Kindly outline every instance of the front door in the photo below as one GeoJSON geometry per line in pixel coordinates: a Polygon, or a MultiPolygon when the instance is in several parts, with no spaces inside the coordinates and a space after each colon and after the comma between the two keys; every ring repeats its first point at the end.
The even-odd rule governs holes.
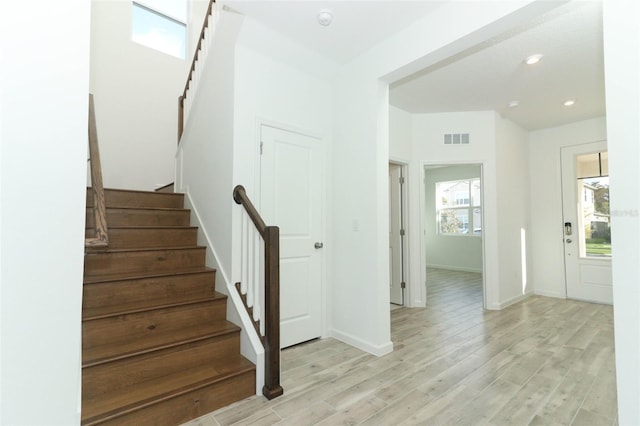
{"type": "Polygon", "coordinates": [[[322,333],[321,319],[322,293],[321,289],[322,275],[322,187],[323,177],[321,140],[298,133],[263,125],[261,131],[261,212],[266,222],[280,227],[280,282],[281,348],[319,337],[322,333]]]}
{"type": "Polygon", "coordinates": [[[583,300],[601,303],[612,304],[611,241],[609,199],[608,157],[606,141],[562,148],[562,161],[563,217],[562,229],[564,241],[566,287],[568,298],[583,300]]]}

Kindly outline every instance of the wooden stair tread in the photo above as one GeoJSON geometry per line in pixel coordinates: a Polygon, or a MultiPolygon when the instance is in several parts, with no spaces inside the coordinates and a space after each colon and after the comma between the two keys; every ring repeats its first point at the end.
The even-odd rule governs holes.
{"type": "Polygon", "coordinates": [[[182,333],[179,338],[169,341],[159,336],[157,342],[152,339],[144,339],[148,346],[142,347],[135,350],[126,350],[130,343],[123,343],[119,345],[111,344],[109,345],[83,349],[83,368],[85,368],[109,362],[127,358],[164,349],[178,346],[201,340],[212,338],[240,331],[240,328],[234,324],[227,321],[223,321],[215,323],[204,324],[200,326],[190,328],[188,333],[182,333]],[[118,355],[110,355],[114,353],[118,355]]]}
{"type": "MultiPolygon", "coordinates": [[[[178,207],[144,207],[128,206],[124,205],[120,206],[115,206],[111,205],[106,207],[107,210],[111,209],[116,210],[132,210],[159,211],[163,212],[180,211],[182,212],[191,210],[187,209],[178,207]]],[[[86,209],[94,209],[90,206],[87,206],[86,209]]]]}
{"type": "Polygon", "coordinates": [[[110,249],[100,251],[96,251],[88,252],[87,255],[99,255],[113,253],[140,252],[161,251],[178,251],[185,250],[202,249],[206,249],[206,246],[194,245],[188,246],[162,247],[138,247],[132,248],[110,249]]]}
{"type": "Polygon", "coordinates": [[[84,277],[84,284],[102,283],[116,281],[132,280],[149,278],[171,276],[181,276],[193,274],[197,274],[215,272],[217,269],[206,267],[199,268],[187,268],[174,271],[154,273],[119,273],[104,275],[89,275],[84,277]]]}
{"type": "Polygon", "coordinates": [[[126,280],[147,278],[165,276],[182,275],[212,271],[210,268],[186,268],[173,271],[163,271],[156,273],[135,272],[129,273],[118,273],[98,275],[85,275],[84,280],[84,284],[98,283],[116,281],[126,280]]]}
{"type": "MultiPolygon", "coordinates": [[[[175,207],[182,206],[184,202],[184,194],[178,193],[166,193],[151,191],[147,191],[104,188],[104,197],[107,206],[118,206],[122,205],[126,206],[171,207],[175,207]]],[[[88,206],[91,206],[93,201],[92,191],[88,187],[86,201],[88,206]]]]}
{"type": "MultiPolygon", "coordinates": [[[[119,225],[115,226],[108,226],[108,230],[187,230],[198,229],[198,227],[186,225],[132,225],[119,225]]],[[[87,229],[94,229],[92,228],[84,228],[87,229]]]]}
{"type": "Polygon", "coordinates": [[[184,371],[133,385],[127,388],[119,389],[118,391],[100,395],[83,401],[82,424],[93,424],[103,420],[114,418],[121,414],[129,413],[144,407],[167,400],[198,388],[236,376],[243,373],[255,371],[255,366],[249,361],[239,355],[227,358],[213,365],[204,365],[184,371]]]}
{"type": "Polygon", "coordinates": [[[108,312],[101,311],[100,308],[90,309],[84,308],[82,314],[82,321],[88,321],[123,315],[128,315],[136,313],[182,306],[191,304],[214,301],[228,298],[227,296],[217,292],[210,297],[190,300],[176,303],[139,307],[138,302],[128,304],[119,304],[119,311],[114,311],[110,308],[108,312]]]}
{"type": "MultiPolygon", "coordinates": [[[[132,194],[156,194],[159,193],[155,191],[141,190],[128,189],[118,188],[106,188],[105,186],[104,190],[109,192],[131,193],[132,194]]],[[[182,193],[181,193],[164,193],[162,194],[176,195],[174,194],[183,195],[182,193]]],[[[87,187],[87,190],[91,190],[91,187],[87,187]]]]}
{"type": "MultiPolygon", "coordinates": [[[[133,189],[115,188],[106,188],[105,186],[104,190],[106,191],[113,192],[119,192],[137,194],[157,194],[158,192],[151,190],[137,190],[133,189]]],[[[172,195],[175,194],[184,195],[181,193],[167,193],[172,195]]],[[[92,187],[88,187],[89,190],[92,187]]]]}

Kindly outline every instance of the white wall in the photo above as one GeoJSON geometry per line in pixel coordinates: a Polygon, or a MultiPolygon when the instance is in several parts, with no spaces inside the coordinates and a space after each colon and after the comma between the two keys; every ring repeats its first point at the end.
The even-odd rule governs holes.
{"type": "Polygon", "coordinates": [[[61,425],[80,424],[81,306],[84,239],[84,222],[89,74],[89,2],[81,0],[1,2],[0,7],[0,26],[2,47],[0,139],[2,148],[1,163],[1,293],[1,376],[0,423],[10,425],[34,424],[61,425]]]}
{"type": "Polygon", "coordinates": [[[326,149],[330,148],[331,134],[331,117],[330,110],[332,99],[330,80],[315,75],[308,70],[274,57],[269,50],[287,50],[297,59],[307,57],[310,68],[315,63],[322,63],[322,59],[312,52],[294,43],[250,18],[246,17],[239,37],[235,55],[236,64],[234,134],[234,181],[244,186],[249,196],[259,205],[259,159],[260,124],[263,123],[309,134],[321,138],[326,149]],[[270,46],[266,52],[260,49],[257,40],[270,46]]]}
{"type": "Polygon", "coordinates": [[[409,163],[412,155],[412,139],[413,133],[412,114],[391,105],[389,107],[389,156],[390,160],[399,161],[405,163],[409,163]]]}
{"type": "Polygon", "coordinates": [[[235,44],[242,21],[242,16],[223,12],[218,23],[211,49],[215,54],[209,55],[202,73],[204,77],[199,82],[178,151],[177,191],[187,191],[196,206],[207,232],[214,242],[217,255],[218,267],[227,273],[231,272],[231,252],[232,228],[231,213],[233,208],[232,191],[233,164],[234,114],[235,44]]]}
{"type": "Polygon", "coordinates": [[[640,301],[640,211],[640,150],[638,142],[640,138],[640,48],[640,6],[636,0],[606,0],[603,5],[604,43],[607,122],[607,133],[610,167],[612,227],[612,240],[615,244],[612,261],[613,276],[618,412],[620,425],[640,425],[640,369],[640,312],[638,308],[640,301]]]}
{"type": "Polygon", "coordinates": [[[184,88],[190,59],[182,60],[131,41],[132,2],[122,1],[92,0],[91,41],[91,66],[90,89],[95,96],[97,122],[104,181],[105,187],[152,190],[158,185],[163,185],[174,181],[174,156],[177,144],[177,127],[178,97],[184,88]]]}
{"type": "Polygon", "coordinates": [[[425,220],[424,224],[425,244],[425,255],[427,267],[473,272],[483,272],[483,264],[482,240],[480,236],[470,235],[444,235],[439,233],[437,228],[436,205],[436,182],[443,182],[477,178],[481,178],[481,167],[477,165],[458,165],[452,166],[440,167],[426,170],[425,181],[425,220]]]}
{"type": "MultiPolygon", "coordinates": [[[[393,82],[529,20],[533,16],[556,5],[549,2],[448,2],[429,15],[371,49],[342,68],[336,75],[332,164],[334,173],[332,201],[333,238],[332,272],[329,278],[336,291],[331,299],[335,331],[351,343],[375,353],[383,353],[392,349],[389,326],[388,255],[388,199],[389,123],[388,82],[393,82]],[[353,308],[357,299],[358,309],[353,308]]],[[[486,273],[496,273],[496,265],[486,265],[486,273]]],[[[412,288],[420,280],[411,274],[412,288]]],[[[489,300],[498,300],[497,295],[487,295],[489,300]]],[[[495,183],[485,177],[485,183],[490,185],[495,183]]],[[[497,224],[486,223],[493,228],[497,224]]],[[[412,253],[416,245],[411,243],[412,253]]]]}
{"type": "Polygon", "coordinates": [[[388,272],[388,134],[386,127],[388,120],[388,90],[387,85],[369,77],[367,70],[353,69],[344,69],[338,80],[334,90],[334,143],[331,161],[333,172],[333,192],[331,216],[332,224],[332,272],[329,280],[334,288],[329,302],[332,310],[332,335],[348,343],[379,356],[392,350],[390,338],[388,272]]]}
{"type": "Polygon", "coordinates": [[[531,229],[530,236],[532,265],[531,276],[534,292],[541,295],[564,298],[566,297],[564,266],[561,178],[561,147],[606,140],[606,119],[601,117],[567,125],[534,131],[529,134],[528,154],[529,160],[529,188],[531,211],[531,229]]]}
{"type": "MultiPolygon", "coordinates": [[[[246,331],[253,328],[231,281],[232,249],[232,215],[235,205],[232,198],[233,184],[234,99],[235,63],[235,45],[243,20],[242,16],[233,13],[221,12],[209,51],[215,53],[208,55],[202,69],[202,74],[184,130],[176,157],[176,191],[186,193],[188,206],[192,211],[192,222],[199,227],[199,243],[207,246],[207,265],[217,269],[216,289],[230,297],[227,306],[227,318],[238,325],[244,324],[241,340],[241,353],[259,365],[258,354],[261,349],[246,331]]],[[[263,376],[258,375],[258,383],[263,376]]]]}
{"type": "MultiPolygon", "coordinates": [[[[530,215],[528,159],[527,143],[528,139],[528,133],[513,122],[503,119],[496,113],[496,134],[495,138],[496,148],[496,188],[498,206],[497,210],[499,267],[500,301],[501,306],[507,305],[532,292],[532,286],[530,282],[530,227],[529,223],[530,215]]],[[[485,186],[485,191],[493,190],[485,186]]]]}

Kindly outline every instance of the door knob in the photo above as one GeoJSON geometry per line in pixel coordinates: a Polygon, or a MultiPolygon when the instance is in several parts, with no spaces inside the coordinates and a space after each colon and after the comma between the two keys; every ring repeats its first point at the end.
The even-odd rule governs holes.
{"type": "Polygon", "coordinates": [[[316,242],[314,245],[315,249],[319,249],[323,248],[323,243],[321,242],[316,242]]]}

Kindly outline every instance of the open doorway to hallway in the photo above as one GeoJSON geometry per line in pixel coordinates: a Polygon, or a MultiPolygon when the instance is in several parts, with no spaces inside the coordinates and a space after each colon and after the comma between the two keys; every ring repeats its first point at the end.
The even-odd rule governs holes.
{"type": "Polygon", "coordinates": [[[484,305],[483,274],[484,267],[483,252],[483,235],[482,164],[457,164],[455,165],[424,165],[425,182],[424,236],[426,275],[426,301],[427,307],[481,311],[484,305]]]}

